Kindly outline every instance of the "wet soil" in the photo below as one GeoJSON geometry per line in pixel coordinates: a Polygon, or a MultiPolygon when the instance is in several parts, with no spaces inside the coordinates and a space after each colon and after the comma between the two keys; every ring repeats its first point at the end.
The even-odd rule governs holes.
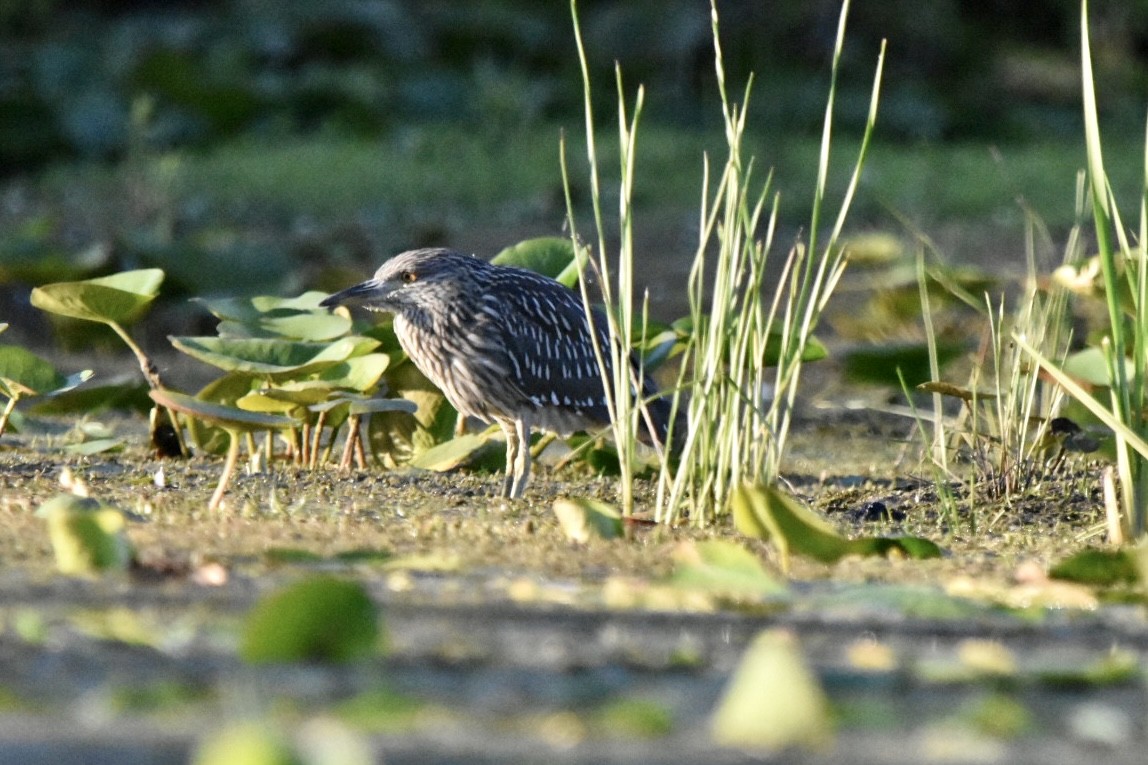
{"type": "MultiPolygon", "coordinates": [[[[738,538],[727,521],[706,529],[636,526],[628,539],[569,543],[549,507],[557,496],[615,497],[614,480],[543,468],[524,501],[497,500],[498,476],[485,474],[272,469],[238,477],[220,511],[205,510],[221,465],[216,458],[158,461],[141,446],[142,422],[115,422],[128,446],[117,454],[77,457],[62,452],[71,424],[43,422],[5,440],[0,481],[0,762],[184,762],[200,740],[228,720],[262,718],[293,732],[334,719],[343,721],[386,762],[741,762],[747,754],[715,747],[708,733],[708,718],[748,642],[763,629],[789,629],[830,697],[838,733],[833,748],[800,756],[807,762],[1075,762],[1098,751],[1113,762],[1139,761],[1145,740],[1144,671],[1148,632],[1142,600],[1101,605],[1089,591],[1025,589],[1024,578],[1081,547],[1102,519],[1094,465],[1073,462],[1007,502],[984,497],[961,501],[959,515],[948,515],[922,471],[911,420],[810,402],[794,433],[786,475],[791,487],[846,533],[910,533],[935,539],[947,552],[938,560],[855,559],[828,566],[794,558],[782,598],[729,598],[669,587],[676,547],[691,540],[738,538]],[[389,648],[377,658],[348,666],[249,666],[237,658],[238,624],[261,595],[314,571],[362,581],[381,610],[389,648]],[[50,540],[34,508],[61,490],[61,480],[126,509],[139,562],[131,572],[87,580],[56,574],[50,540]],[[653,703],[665,725],[625,727],[617,703],[653,703]],[[1011,670],[991,672],[967,657],[989,644],[1009,658],[1011,670]],[[856,658],[874,646],[885,659],[874,666],[856,658]],[[375,704],[366,719],[347,711],[375,704]],[[397,713],[379,698],[402,698],[397,713]]],[[[784,579],[776,552],[764,543],[746,542],[773,574],[784,579]]],[[[638,508],[648,507],[653,486],[642,486],[638,508]]]]}

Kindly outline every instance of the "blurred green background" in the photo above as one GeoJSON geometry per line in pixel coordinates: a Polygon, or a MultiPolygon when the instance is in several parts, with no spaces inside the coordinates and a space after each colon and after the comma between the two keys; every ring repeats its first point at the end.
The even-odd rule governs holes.
{"type": "MultiPolygon", "coordinates": [[[[10,321],[17,336],[37,337],[44,319],[26,305],[29,286],[149,265],[167,270],[166,298],[189,314],[185,297],[207,294],[291,294],[306,288],[336,289],[368,273],[387,255],[416,245],[445,244],[486,256],[524,237],[562,233],[565,213],[558,159],[559,136],[567,134],[577,203],[587,202],[579,71],[568,5],[564,0],[326,0],[157,2],[0,0],[0,320],[10,321]]],[[[852,7],[838,103],[835,188],[842,188],[863,122],[880,40],[890,41],[876,140],[851,222],[852,232],[926,233],[953,259],[1004,267],[1023,264],[1023,209],[1027,206],[1047,222],[1052,246],[1073,223],[1076,172],[1083,164],[1079,89],[1079,7],[1076,0],[1045,0],[1038,11],[1022,0],[857,0],[852,7]]],[[[696,241],[703,152],[723,148],[707,4],[701,0],[583,0],[579,5],[595,83],[606,179],[616,177],[614,62],[623,72],[628,96],[644,85],[647,106],[638,140],[638,238],[657,310],[674,313],[696,241]]],[[[719,7],[728,78],[736,94],[753,72],[749,140],[761,173],[775,169],[786,247],[807,218],[839,6],[836,0],[721,0],[719,7]]],[[[1110,170],[1120,198],[1136,203],[1143,176],[1144,94],[1148,76],[1148,1],[1097,0],[1092,7],[1093,47],[1110,170]]]]}

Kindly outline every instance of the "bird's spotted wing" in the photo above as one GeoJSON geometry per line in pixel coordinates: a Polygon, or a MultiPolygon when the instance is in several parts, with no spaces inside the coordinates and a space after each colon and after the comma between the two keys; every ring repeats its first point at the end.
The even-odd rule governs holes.
{"type": "MultiPolygon", "coordinates": [[[[579,427],[578,423],[606,423],[608,419],[602,381],[580,296],[558,283],[527,271],[515,269],[500,269],[487,294],[490,310],[500,314],[511,377],[507,382],[520,390],[546,420],[548,411],[562,430],[579,427]]],[[[601,315],[595,323],[601,349],[608,356],[605,317],[601,315]]]]}

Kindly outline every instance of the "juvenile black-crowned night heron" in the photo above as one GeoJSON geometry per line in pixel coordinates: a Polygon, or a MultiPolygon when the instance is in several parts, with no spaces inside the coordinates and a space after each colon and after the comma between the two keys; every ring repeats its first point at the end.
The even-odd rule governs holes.
{"type": "MultiPolygon", "coordinates": [[[[394,313],[394,330],[402,347],[421,372],[434,383],[461,414],[497,423],[505,433],[507,470],[502,496],[520,498],[530,477],[530,434],[533,427],[564,434],[609,424],[603,383],[580,295],[556,281],[525,269],[495,265],[448,249],[432,248],[407,251],[388,260],[369,280],[328,297],[319,305],[330,308],[348,301],[360,301],[366,309],[394,313]]],[[[665,399],[655,399],[647,406],[658,440],[664,444],[671,406],[665,399]]],[[[610,359],[606,318],[599,312],[594,322],[598,342],[607,365],[610,359]]],[[[644,395],[653,393],[647,383],[644,395]]]]}

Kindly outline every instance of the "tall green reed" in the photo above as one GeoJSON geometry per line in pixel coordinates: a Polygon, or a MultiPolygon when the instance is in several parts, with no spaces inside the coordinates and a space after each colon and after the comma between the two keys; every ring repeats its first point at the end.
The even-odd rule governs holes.
{"type": "Polygon", "coordinates": [[[726,159],[713,189],[708,158],[704,166],[699,241],[690,277],[689,294],[694,331],[683,358],[678,391],[688,391],[689,429],[677,471],[664,467],[658,497],[658,518],[673,523],[687,516],[697,525],[704,525],[726,510],[731,494],[745,482],[774,484],[780,472],[808,342],[846,266],[839,238],[864,165],[876,117],[885,46],[878,57],[867,122],[858,155],[832,227],[823,244],[819,244],[829,174],[834,100],[849,7],[848,0],[841,5],[807,242],[794,244],[782,265],[780,280],[770,295],[764,279],[777,228],[778,198],[768,173],[756,194],[752,160],[746,161],[742,147],[752,81],[746,85],[741,105],[732,101],[727,90],[716,8],[711,4],[715,68],[726,135],[726,159]],[[703,277],[712,251],[714,279],[706,301],[703,277]]]}
{"type": "Polygon", "coordinates": [[[1142,188],[1137,245],[1131,242],[1105,171],[1092,66],[1087,0],[1081,0],[1081,49],[1083,106],[1089,190],[1109,323],[1108,332],[1101,344],[1108,368],[1109,398],[1107,406],[1062,371],[1059,366],[1040,352],[1027,338],[1017,337],[1017,343],[1069,392],[1115,433],[1116,471],[1119,478],[1120,535],[1125,538],[1141,537],[1148,528],[1148,422],[1145,417],[1148,394],[1144,381],[1148,363],[1148,264],[1145,259],[1145,248],[1148,244],[1148,133],[1145,138],[1145,182],[1142,188]]]}
{"type": "MultiPolygon", "coordinates": [[[[780,281],[770,294],[764,278],[777,226],[778,198],[768,173],[758,188],[752,160],[744,158],[743,143],[752,78],[746,86],[741,104],[733,102],[727,91],[716,4],[711,0],[711,26],[727,153],[716,176],[709,157],[703,157],[699,239],[687,286],[692,330],[681,358],[673,407],[688,412],[688,431],[673,438],[682,445],[675,459],[663,459],[656,501],[656,519],[673,524],[688,519],[703,526],[725,511],[732,493],[745,482],[774,483],[780,471],[806,349],[823,311],[845,269],[845,254],[838,241],[859,181],[875,123],[885,46],[878,56],[870,108],[858,156],[832,226],[822,243],[822,217],[829,177],[834,100],[849,3],[843,2],[837,31],[807,243],[795,243],[782,265],[780,281]]],[[[588,64],[578,23],[576,0],[570,2],[583,79],[587,146],[592,201],[598,237],[596,260],[578,240],[563,145],[562,166],[571,231],[581,266],[598,274],[609,332],[612,375],[605,375],[613,432],[622,466],[621,489],[623,512],[632,511],[633,491],[629,470],[642,410],[640,369],[634,374],[627,362],[636,327],[645,321],[645,304],[636,315],[633,295],[632,195],[637,127],[644,93],[639,88],[632,117],[628,117],[620,70],[616,70],[620,156],[619,241],[617,258],[609,258],[602,206],[588,64]]],[[[585,278],[581,279],[583,298],[590,305],[585,278]]]]}
{"type": "Polygon", "coordinates": [[[621,503],[624,516],[633,511],[633,476],[630,467],[634,462],[641,409],[642,369],[634,376],[629,359],[634,339],[633,261],[634,257],[632,198],[635,170],[637,129],[644,98],[644,90],[639,86],[635,100],[632,118],[628,118],[621,69],[616,65],[615,75],[618,98],[618,141],[620,149],[619,238],[617,258],[609,256],[608,234],[602,209],[602,198],[589,66],[578,20],[577,0],[571,0],[570,6],[583,83],[584,116],[592,205],[598,245],[596,259],[591,257],[590,250],[578,237],[564,139],[561,147],[560,158],[570,231],[579,268],[579,285],[592,335],[596,334],[598,318],[591,309],[587,269],[597,275],[610,340],[608,365],[601,349],[595,343],[595,355],[602,374],[613,436],[618,449],[621,503]]]}

